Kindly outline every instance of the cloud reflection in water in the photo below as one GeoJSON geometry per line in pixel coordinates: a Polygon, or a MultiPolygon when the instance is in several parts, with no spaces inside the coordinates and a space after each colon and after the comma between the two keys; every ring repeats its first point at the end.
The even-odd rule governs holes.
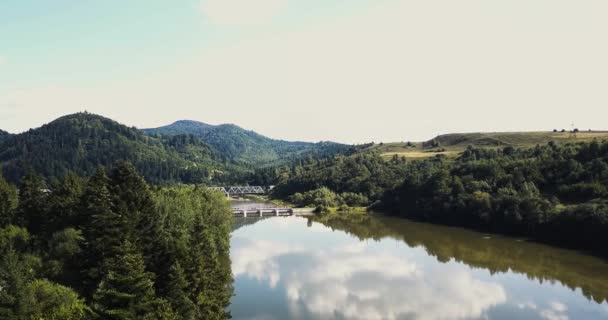
{"type": "MultiPolygon", "coordinates": [[[[321,319],[359,319],[363,320],[386,319],[417,319],[421,320],[472,319],[483,317],[490,308],[507,301],[505,289],[499,284],[475,279],[470,270],[457,264],[421,265],[412,259],[380,247],[362,242],[348,242],[328,248],[300,245],[293,241],[287,241],[283,238],[268,236],[258,240],[238,233],[233,239],[232,257],[234,277],[247,277],[264,282],[273,289],[283,290],[289,305],[290,317],[294,319],[304,318],[303,314],[312,314],[321,319]]],[[[302,223],[294,219],[283,219],[279,224],[302,223]]],[[[316,223],[317,232],[323,232],[316,223]]]]}

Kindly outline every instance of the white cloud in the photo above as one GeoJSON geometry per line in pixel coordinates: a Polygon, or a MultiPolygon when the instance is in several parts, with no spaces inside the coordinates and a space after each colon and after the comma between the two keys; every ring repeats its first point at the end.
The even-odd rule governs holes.
{"type": "MultiPolygon", "coordinates": [[[[253,240],[248,242],[247,246],[241,246],[232,249],[233,262],[232,265],[232,270],[235,275],[245,274],[259,281],[267,281],[272,288],[276,287],[281,278],[279,267],[278,263],[271,258],[290,253],[302,252],[302,250],[295,247],[284,244],[267,241],[253,240]]],[[[237,238],[236,243],[239,243],[237,238]]]]}
{"type": "Polygon", "coordinates": [[[362,243],[348,244],[331,249],[306,249],[291,247],[279,241],[258,240],[240,235],[234,240],[231,255],[235,277],[248,277],[267,282],[268,286],[277,290],[284,290],[288,301],[290,316],[294,318],[299,314],[313,314],[320,319],[389,320],[408,318],[423,320],[466,319],[483,317],[488,309],[506,301],[506,292],[500,284],[475,279],[470,271],[451,265],[442,265],[440,270],[423,270],[415,263],[403,257],[373,249],[362,243]],[[283,265],[289,255],[304,256],[295,264],[283,265]]]}
{"type": "Polygon", "coordinates": [[[528,308],[532,310],[537,310],[538,308],[538,306],[533,302],[529,302],[527,303],[521,303],[517,305],[519,309],[524,309],[528,308]]]}
{"type": "Polygon", "coordinates": [[[7,60],[6,57],[0,55],[0,66],[6,63],[7,60]]]}
{"type": "Polygon", "coordinates": [[[268,22],[281,12],[287,4],[287,0],[201,0],[201,9],[204,15],[214,23],[224,25],[242,25],[263,24],[268,22]]]}
{"type": "Polygon", "coordinates": [[[562,303],[558,302],[551,302],[549,306],[549,308],[541,310],[540,314],[543,319],[550,320],[569,320],[569,317],[567,313],[568,309],[567,306],[562,303]]]}

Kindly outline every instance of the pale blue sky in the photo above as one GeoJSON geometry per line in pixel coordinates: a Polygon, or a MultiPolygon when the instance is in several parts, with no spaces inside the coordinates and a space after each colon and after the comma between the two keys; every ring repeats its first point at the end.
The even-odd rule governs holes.
{"type": "Polygon", "coordinates": [[[248,38],[271,33],[278,29],[284,30],[300,27],[321,18],[330,18],[336,14],[343,14],[365,4],[360,0],[317,0],[295,1],[270,23],[261,25],[235,26],[217,26],[204,15],[201,8],[204,1],[198,0],[102,0],[93,1],[71,0],[7,0],[0,3],[0,52],[4,61],[0,79],[0,89],[15,88],[27,86],[68,84],[93,85],[120,78],[143,75],[159,68],[172,66],[184,59],[189,59],[212,47],[226,45],[248,38]]]}
{"type": "Polygon", "coordinates": [[[604,120],[608,115],[608,18],[608,2],[604,0],[461,0],[416,1],[412,0],[102,0],[6,0],[0,2],[0,129],[16,132],[39,126],[63,114],[85,110],[108,116],[128,125],[151,127],[186,118],[212,123],[234,123],[276,138],[299,140],[333,140],[347,142],[422,140],[441,133],[471,131],[538,130],[567,127],[573,122],[581,128],[607,128],[604,120]]]}

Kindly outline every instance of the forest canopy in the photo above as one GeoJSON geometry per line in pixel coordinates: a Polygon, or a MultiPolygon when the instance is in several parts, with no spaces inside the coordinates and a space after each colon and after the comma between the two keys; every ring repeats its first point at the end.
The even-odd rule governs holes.
{"type": "Polygon", "coordinates": [[[533,148],[491,148],[469,147],[455,160],[438,157],[417,161],[407,161],[396,156],[388,160],[373,152],[361,153],[348,157],[338,157],[285,168],[275,178],[278,184],[273,193],[274,197],[297,202],[310,194],[355,193],[367,197],[369,207],[394,215],[432,222],[478,228],[484,230],[525,236],[566,246],[590,250],[603,255],[608,255],[604,244],[608,241],[608,143],[595,140],[590,142],[558,144],[553,142],[533,148]],[[317,192],[323,186],[329,188],[322,193],[317,192]]]}
{"type": "Polygon", "coordinates": [[[224,196],[196,187],[151,188],[130,163],[120,161],[108,175],[100,166],[91,177],[83,178],[70,173],[59,181],[47,183],[34,172],[28,172],[20,183],[19,191],[0,177],[0,319],[121,319],[225,319],[230,317],[226,310],[232,294],[232,279],[229,254],[229,237],[232,215],[224,196]]]}

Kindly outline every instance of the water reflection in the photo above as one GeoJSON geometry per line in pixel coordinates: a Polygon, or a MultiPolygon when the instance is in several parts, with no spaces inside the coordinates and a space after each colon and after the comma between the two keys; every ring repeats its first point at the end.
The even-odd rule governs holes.
{"type": "MultiPolygon", "coordinates": [[[[506,239],[484,239],[481,234],[450,228],[435,228],[409,222],[375,218],[357,222],[334,220],[311,222],[301,218],[274,218],[261,221],[249,220],[232,234],[232,256],[236,294],[231,309],[235,319],[414,319],[429,320],[454,319],[608,319],[608,308],[606,304],[598,304],[556,282],[542,282],[510,270],[517,270],[517,262],[502,272],[496,269],[504,267],[505,261],[489,267],[482,266],[487,257],[495,254],[515,258],[507,250],[522,245],[509,239],[512,248],[497,245],[506,239]],[[476,239],[477,244],[463,245],[461,231],[476,239]],[[488,243],[496,248],[488,250],[488,243]]],[[[607,265],[595,260],[594,271],[606,277],[607,265]]],[[[590,276],[584,283],[591,285],[604,279],[590,276]]],[[[559,266],[565,268],[562,261],[552,256],[559,266]]],[[[561,274],[574,274],[562,270],[561,274]]],[[[550,250],[544,246],[532,245],[550,250]]]]}
{"type": "Polygon", "coordinates": [[[581,290],[586,297],[598,303],[604,302],[608,297],[608,265],[605,260],[571,251],[497,235],[487,235],[464,229],[413,222],[405,219],[382,217],[358,216],[358,220],[352,217],[345,219],[335,217],[318,219],[324,224],[334,230],[340,230],[355,236],[361,240],[391,238],[403,241],[410,247],[421,247],[442,262],[453,260],[475,267],[487,269],[493,274],[511,272],[521,273],[540,282],[557,281],[573,290],[581,290]]]}

